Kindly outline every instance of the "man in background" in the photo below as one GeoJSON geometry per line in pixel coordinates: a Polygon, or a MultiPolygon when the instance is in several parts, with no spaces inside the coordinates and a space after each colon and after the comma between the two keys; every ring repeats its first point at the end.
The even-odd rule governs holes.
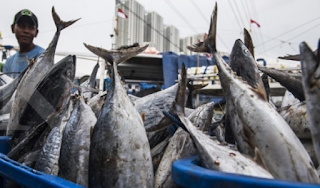
{"type": "Polygon", "coordinates": [[[13,24],[11,25],[12,33],[14,33],[16,37],[17,41],[19,45],[19,51],[7,59],[3,67],[3,73],[10,73],[8,75],[14,78],[18,76],[28,65],[29,60],[38,58],[44,51],[43,48],[33,43],[33,39],[37,36],[38,32],[38,20],[35,14],[27,9],[25,9],[20,11],[15,15],[13,24]]]}

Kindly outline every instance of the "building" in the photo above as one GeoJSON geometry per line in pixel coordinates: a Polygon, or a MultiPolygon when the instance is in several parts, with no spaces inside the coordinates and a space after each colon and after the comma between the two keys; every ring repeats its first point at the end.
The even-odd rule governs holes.
{"type": "Polygon", "coordinates": [[[163,51],[171,51],[177,53],[181,52],[180,51],[180,34],[179,30],[175,27],[171,25],[169,26],[165,26],[164,29],[164,44],[163,51]]]}
{"type": "Polygon", "coordinates": [[[148,43],[150,47],[155,47],[158,51],[162,52],[163,50],[163,20],[162,16],[161,16],[155,12],[150,12],[145,15],[145,21],[144,38],[144,42],[146,42],[148,43]]]}
{"type": "Polygon", "coordinates": [[[116,7],[115,15],[116,19],[115,36],[115,42],[114,47],[117,48],[124,45],[132,45],[133,43],[137,43],[142,44],[144,41],[144,33],[145,19],[144,21],[145,10],[143,6],[136,1],[134,0],[129,0],[125,1],[121,4],[117,4],[116,7]],[[127,18],[123,18],[118,16],[118,8],[120,8],[127,16],[127,18]]]}

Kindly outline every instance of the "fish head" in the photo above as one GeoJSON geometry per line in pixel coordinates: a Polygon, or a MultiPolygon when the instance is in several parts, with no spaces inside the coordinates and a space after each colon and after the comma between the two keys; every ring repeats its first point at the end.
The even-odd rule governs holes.
{"type": "Polygon", "coordinates": [[[243,80],[247,81],[252,87],[256,87],[254,86],[261,82],[260,73],[255,60],[254,59],[251,53],[248,49],[240,39],[237,39],[234,44],[232,51],[230,55],[230,60],[229,62],[230,66],[235,73],[239,76],[243,78],[243,80]]]}

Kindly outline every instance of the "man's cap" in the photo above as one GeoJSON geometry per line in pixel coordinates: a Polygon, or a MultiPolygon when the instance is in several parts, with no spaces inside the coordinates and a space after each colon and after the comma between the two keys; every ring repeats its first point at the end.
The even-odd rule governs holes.
{"type": "Polygon", "coordinates": [[[36,26],[37,29],[38,27],[38,20],[35,14],[29,10],[28,9],[24,9],[20,11],[15,15],[13,24],[16,24],[19,20],[21,17],[26,16],[30,18],[36,26]]]}

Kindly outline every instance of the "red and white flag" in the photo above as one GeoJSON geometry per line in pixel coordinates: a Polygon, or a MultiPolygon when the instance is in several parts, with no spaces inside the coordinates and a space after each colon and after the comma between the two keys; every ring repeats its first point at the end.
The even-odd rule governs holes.
{"type": "Polygon", "coordinates": [[[129,17],[119,8],[118,7],[118,11],[117,15],[120,17],[127,19],[129,17]]]}
{"type": "Polygon", "coordinates": [[[259,27],[260,27],[260,24],[255,21],[251,19],[250,20],[250,24],[254,23],[255,24],[259,27]]]}

